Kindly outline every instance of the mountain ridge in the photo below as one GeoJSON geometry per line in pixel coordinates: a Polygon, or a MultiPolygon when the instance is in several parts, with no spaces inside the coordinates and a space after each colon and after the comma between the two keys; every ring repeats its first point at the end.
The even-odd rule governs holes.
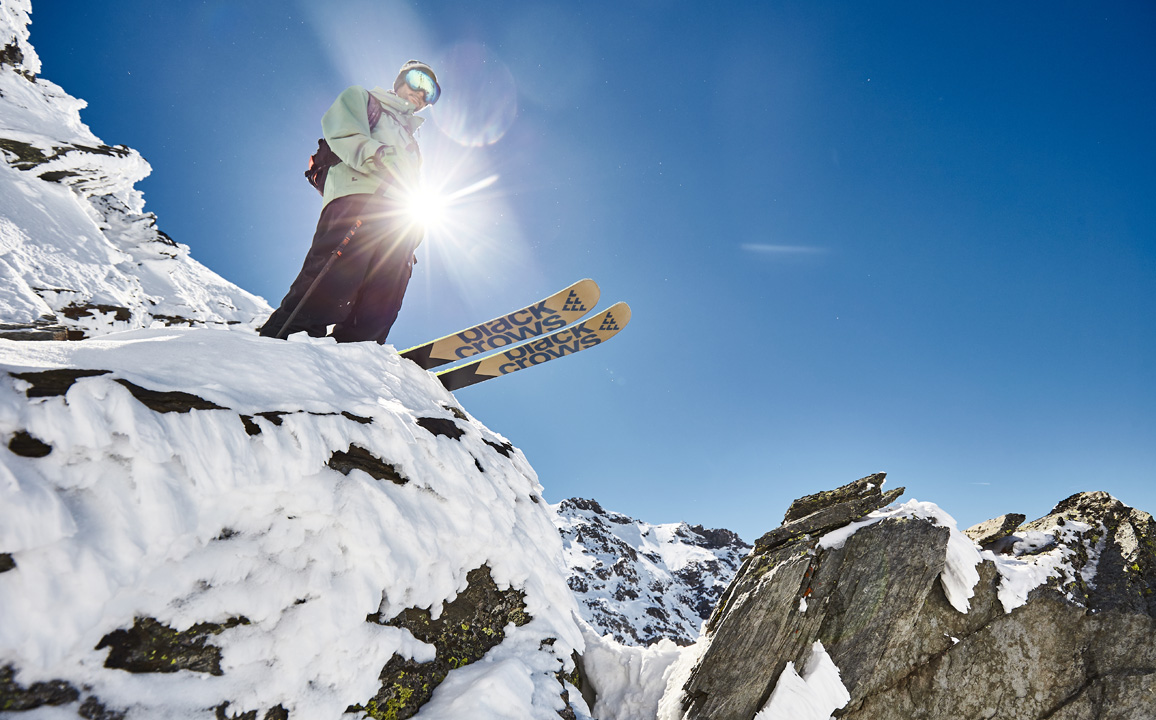
{"type": "Polygon", "coordinates": [[[665,638],[681,645],[691,645],[750,547],[729,529],[707,529],[682,522],[655,525],[604,509],[597,501],[575,497],[556,504],[556,523],[563,539],[570,586],[577,596],[583,619],[598,631],[628,645],[647,646],[665,638]]]}
{"type": "Polygon", "coordinates": [[[176,242],[158,228],[155,215],[145,212],[143,194],[134,186],[152,170],[138,152],[123,145],[110,146],[95,136],[79,117],[86,104],[39,75],[40,60],[29,41],[28,23],[32,5],[26,0],[5,0],[0,6],[0,149],[4,162],[0,164],[0,336],[12,339],[61,338],[77,339],[156,325],[222,326],[235,325],[253,327],[271,312],[266,301],[232,284],[192,258],[188,246],[176,242]]]}

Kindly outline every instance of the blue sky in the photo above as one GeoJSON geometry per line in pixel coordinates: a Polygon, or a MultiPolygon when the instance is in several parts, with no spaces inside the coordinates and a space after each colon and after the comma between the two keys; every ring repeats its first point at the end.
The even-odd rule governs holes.
{"type": "Polygon", "coordinates": [[[136,147],[154,167],[141,188],[161,227],[204,264],[275,305],[300,267],[321,203],[301,174],[318,136],[320,115],[346,85],[388,86],[401,62],[418,57],[437,67],[445,95],[421,133],[428,181],[452,192],[488,179],[493,183],[453,204],[427,239],[392,340],[400,349],[502,313],[587,276],[600,282],[604,306],[623,299],[634,309],[630,328],[604,347],[457,393],[466,409],[526,451],[552,502],[579,495],[651,522],[685,521],[736,530],[749,541],[778,524],[791,499],[883,470],[912,497],[937,502],[964,526],[1010,511],[1038,517],[1072,492],[1102,489],[1139,508],[1156,511],[1156,74],[1156,8],[1150,2],[1086,3],[759,2],[706,4],[660,0],[605,2],[188,2],[44,0],[34,3],[31,41],[44,62],[41,75],[90,103],[81,118],[106,142],[136,147]]]}

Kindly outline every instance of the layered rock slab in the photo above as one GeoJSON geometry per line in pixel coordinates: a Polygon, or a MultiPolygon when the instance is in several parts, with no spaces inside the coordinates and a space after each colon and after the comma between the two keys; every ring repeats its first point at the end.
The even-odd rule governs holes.
{"type": "Polygon", "coordinates": [[[923,502],[868,514],[856,508],[871,506],[864,493],[875,493],[883,478],[874,476],[793,505],[782,527],[759,540],[707,628],[706,649],[680,692],[681,718],[751,719],[766,705],[789,661],[799,667],[818,640],[838,668],[851,699],[835,714],[841,718],[926,718],[1095,719],[1156,717],[1156,621],[1151,610],[1154,526],[1149,514],[1129,508],[1105,493],[1081,493],[1060,503],[1050,514],[1003,538],[1007,554],[982,552],[955,529],[952,518],[923,502]],[[959,577],[969,577],[971,598],[960,598],[959,577]],[[845,524],[839,530],[824,519],[836,517],[845,524]]]}

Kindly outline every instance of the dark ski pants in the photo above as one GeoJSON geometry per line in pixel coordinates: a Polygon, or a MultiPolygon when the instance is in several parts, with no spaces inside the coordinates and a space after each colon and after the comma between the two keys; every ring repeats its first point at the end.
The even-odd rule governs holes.
{"type": "Polygon", "coordinates": [[[335,250],[359,219],[362,223],[345,249],[321,278],[283,336],[303,331],[314,337],[325,337],[328,325],[335,325],[332,335],[339,342],[375,341],[383,344],[398,315],[414,262],[414,251],[421,235],[409,229],[409,220],[388,201],[377,195],[360,194],[334,199],[323,208],[312,243],[299,274],[281,303],[259,331],[262,336],[276,337],[308,291],[335,250]]]}

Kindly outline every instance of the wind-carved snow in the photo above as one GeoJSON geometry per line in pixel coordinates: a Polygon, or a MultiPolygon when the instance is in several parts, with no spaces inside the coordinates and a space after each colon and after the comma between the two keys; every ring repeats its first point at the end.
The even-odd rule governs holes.
{"type": "Polygon", "coordinates": [[[592,715],[600,720],[654,720],[671,668],[679,659],[682,648],[666,638],[646,648],[623,645],[609,636],[600,637],[586,629],[584,633],[586,649],[583,659],[586,672],[597,691],[597,699],[592,715]]]}
{"type": "Polygon", "coordinates": [[[134,185],[152,171],[148,164],[134,149],[104,144],[81,120],[80,111],[87,105],[47,79],[36,77],[41,64],[28,40],[28,0],[6,0],[0,7],[0,48],[5,52],[0,67],[0,196],[0,331],[48,328],[88,336],[161,324],[241,324],[253,327],[271,311],[264,300],[237,287],[191,258],[188,247],[173,241],[156,227],[156,217],[144,211],[144,199],[134,185]]]}
{"type": "Polygon", "coordinates": [[[1105,546],[1108,535],[1102,524],[1099,529],[1099,540],[1093,544],[1088,538],[1093,526],[1069,519],[1050,528],[1019,533],[1013,536],[1009,555],[987,551],[983,553],[984,558],[994,562],[1001,576],[998,596],[1006,612],[1026,604],[1031,591],[1053,579],[1059,579],[1059,585],[1070,600],[1082,604],[1083,598],[1073,596],[1066,588],[1078,580],[1093,587],[1099,557],[1105,546]],[[1085,548],[1087,562],[1078,571],[1072,561],[1080,544],[1085,548]]]}
{"type": "Polygon", "coordinates": [[[850,694],[842,682],[838,668],[827,653],[821,642],[816,641],[812,646],[811,653],[805,661],[801,675],[796,669],[793,662],[787,663],[767,703],[755,716],[754,720],[830,720],[834,711],[845,706],[850,700],[850,694]]]}
{"type": "Polygon", "coordinates": [[[16,566],[0,574],[0,668],[15,667],[20,686],[59,679],[98,695],[105,707],[128,711],[127,718],[211,718],[213,706],[227,701],[230,716],[281,705],[297,718],[340,718],[348,706],[374,696],[382,667],[393,654],[429,661],[433,649],[402,629],[366,621],[371,613],[388,620],[407,608],[429,608],[434,616],[464,589],[467,572],[487,564],[498,587],[524,590],[528,625],[507,627],[505,640],[474,664],[453,672],[421,714],[422,718],[557,718],[562,705],[557,671],[574,669],[570,653],[583,650],[574,597],[567,586],[559,537],[537,478],[522,454],[462,411],[434,377],[382,346],[307,339],[276,341],[238,330],[170,328],[134,331],[76,342],[0,342],[0,437],[6,443],[23,431],[51,450],[33,458],[0,447],[0,549],[16,566]],[[221,677],[190,671],[142,675],[104,667],[108,649],[95,650],[102,638],[144,616],[176,629],[241,617],[248,621],[211,638],[221,650],[221,677]],[[333,469],[326,461],[355,445],[392,464],[405,484],[333,469]],[[108,370],[109,374],[76,379],[64,396],[26,397],[33,382],[13,376],[62,368],[108,370]],[[192,393],[222,408],[159,413],[146,407],[121,381],[155,391],[192,393]],[[433,434],[417,418],[439,418],[464,432],[458,440],[433,434]]]}
{"type": "Polygon", "coordinates": [[[7,54],[19,54],[18,66],[20,71],[34,76],[40,72],[41,64],[38,56],[29,42],[29,34],[28,27],[30,22],[31,0],[6,0],[0,6],[0,49],[7,54]]]}
{"type": "Polygon", "coordinates": [[[611,634],[618,642],[646,646],[665,637],[683,645],[692,644],[750,548],[735,534],[726,530],[710,530],[681,523],[653,525],[602,508],[597,502],[575,498],[558,503],[556,522],[564,541],[566,562],[570,572],[570,585],[578,597],[583,617],[601,634],[611,634]]]}

